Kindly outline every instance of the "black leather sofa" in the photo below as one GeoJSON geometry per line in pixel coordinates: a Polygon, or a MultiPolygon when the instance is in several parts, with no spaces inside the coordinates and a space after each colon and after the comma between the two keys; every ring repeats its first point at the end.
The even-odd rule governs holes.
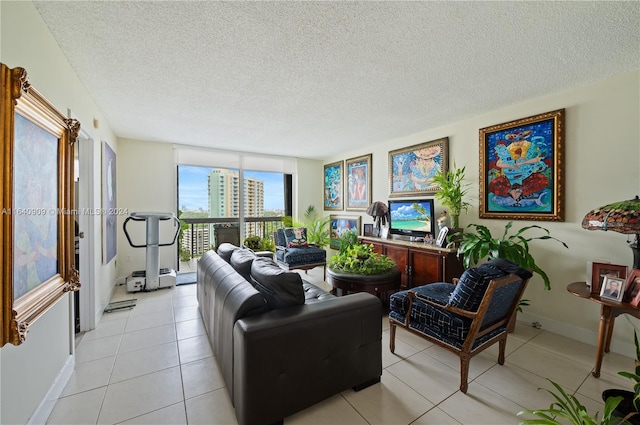
{"type": "Polygon", "coordinates": [[[272,259],[258,258],[251,251],[222,243],[217,252],[209,251],[197,262],[197,296],[200,310],[211,345],[222,373],[240,425],[281,423],[284,418],[346,389],[359,390],[380,381],[382,370],[381,348],[382,306],[378,298],[364,292],[341,297],[336,297],[302,279],[298,273],[281,270],[272,259]]]}

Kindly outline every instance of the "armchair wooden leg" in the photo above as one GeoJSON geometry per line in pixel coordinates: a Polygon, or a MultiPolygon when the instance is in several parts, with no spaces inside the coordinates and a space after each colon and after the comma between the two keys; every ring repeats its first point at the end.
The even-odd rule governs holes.
{"type": "Polygon", "coordinates": [[[396,325],[391,319],[390,322],[390,349],[391,353],[394,353],[395,349],[395,339],[396,329],[396,325]]]}
{"type": "Polygon", "coordinates": [[[464,353],[460,353],[461,380],[460,385],[460,390],[462,393],[466,393],[468,388],[468,381],[469,365],[470,357],[464,353]]]}
{"type": "Polygon", "coordinates": [[[505,361],[506,338],[499,340],[499,349],[498,364],[503,365],[505,361]]]}

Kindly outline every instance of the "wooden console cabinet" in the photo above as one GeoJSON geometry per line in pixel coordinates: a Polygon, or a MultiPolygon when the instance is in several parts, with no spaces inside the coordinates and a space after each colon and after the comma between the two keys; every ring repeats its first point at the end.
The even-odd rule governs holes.
{"type": "Polygon", "coordinates": [[[451,282],[453,278],[460,277],[464,270],[462,260],[457,257],[457,250],[437,247],[433,245],[426,245],[421,242],[411,242],[402,240],[367,237],[360,236],[358,240],[362,243],[373,244],[375,252],[387,255],[395,261],[402,274],[401,279],[401,290],[436,282],[451,282]]]}

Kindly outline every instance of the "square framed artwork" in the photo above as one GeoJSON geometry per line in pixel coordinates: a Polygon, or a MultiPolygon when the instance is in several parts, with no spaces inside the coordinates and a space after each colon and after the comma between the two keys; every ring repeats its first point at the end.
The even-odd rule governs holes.
{"type": "Polygon", "coordinates": [[[591,294],[600,294],[604,281],[605,277],[609,277],[622,279],[626,279],[627,275],[627,267],[623,265],[618,265],[606,263],[594,262],[593,261],[592,268],[591,294]]]}
{"type": "Polygon", "coordinates": [[[353,215],[332,215],[330,217],[330,248],[336,249],[340,249],[340,239],[346,232],[351,231],[355,232],[357,236],[360,235],[361,221],[361,217],[353,215]]]}
{"type": "Polygon", "coordinates": [[[343,161],[339,161],[333,163],[324,165],[324,210],[343,210],[343,161]]]}
{"type": "Polygon", "coordinates": [[[603,280],[602,287],[600,293],[600,297],[611,300],[620,302],[623,298],[625,282],[625,279],[608,276],[605,276],[603,280]]]}
{"type": "Polygon", "coordinates": [[[373,235],[373,224],[363,224],[363,235],[365,236],[372,237],[373,235]]]}
{"type": "Polygon", "coordinates": [[[629,274],[626,281],[625,290],[625,296],[623,297],[623,301],[627,302],[637,308],[640,304],[640,270],[634,268],[629,274]]]}
{"type": "Polygon", "coordinates": [[[345,160],[347,186],[346,199],[346,210],[353,211],[365,211],[371,203],[372,172],[371,168],[372,154],[368,154],[360,157],[345,160]]]}
{"type": "Polygon", "coordinates": [[[444,173],[448,170],[448,136],[440,139],[395,150],[389,152],[389,169],[390,197],[432,194],[439,191],[439,186],[433,182],[433,176],[440,171],[444,173]]]}
{"type": "Polygon", "coordinates": [[[479,129],[480,155],[480,218],[490,218],[516,220],[564,221],[564,171],[565,109],[553,111],[479,129]]]}

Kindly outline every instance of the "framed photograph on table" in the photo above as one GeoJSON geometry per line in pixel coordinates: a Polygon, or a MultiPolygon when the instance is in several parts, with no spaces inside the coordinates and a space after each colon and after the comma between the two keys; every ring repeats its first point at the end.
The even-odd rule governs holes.
{"type": "Polygon", "coordinates": [[[627,267],[623,265],[618,265],[606,263],[594,262],[593,261],[592,268],[591,294],[600,294],[603,286],[604,280],[607,277],[617,278],[625,280],[627,276],[627,267]]]}
{"type": "Polygon", "coordinates": [[[637,308],[640,304],[640,270],[634,269],[630,272],[626,281],[625,288],[625,296],[623,297],[623,301],[627,302],[637,308]]]}
{"type": "Polygon", "coordinates": [[[330,215],[330,248],[336,249],[340,249],[340,239],[346,232],[351,231],[355,232],[359,237],[360,233],[359,230],[361,227],[361,216],[335,215],[330,215]]]}
{"type": "Polygon", "coordinates": [[[484,128],[479,130],[480,153],[480,218],[488,218],[518,220],[564,221],[564,147],[565,143],[564,128],[565,109],[561,109],[484,128]]]}
{"type": "Polygon", "coordinates": [[[353,211],[366,211],[371,203],[371,190],[372,180],[371,167],[372,155],[368,154],[363,156],[346,160],[346,180],[347,184],[346,201],[346,210],[353,211]]]}
{"type": "Polygon", "coordinates": [[[439,171],[445,173],[448,169],[448,136],[436,140],[395,150],[389,152],[389,166],[390,196],[410,196],[432,194],[440,190],[439,186],[433,182],[432,178],[439,171]]]}
{"type": "Polygon", "coordinates": [[[18,345],[25,341],[30,326],[48,310],[70,292],[80,288],[79,276],[75,263],[73,209],[73,170],[74,144],[81,126],[77,120],[67,118],[29,84],[24,68],[9,68],[0,63],[1,86],[0,97],[0,118],[3,125],[2,140],[5,155],[0,155],[3,170],[1,192],[3,214],[0,220],[0,232],[3,247],[0,251],[3,273],[0,285],[2,300],[0,307],[0,347],[8,343],[18,345]]]}
{"type": "Polygon", "coordinates": [[[324,165],[324,210],[343,210],[343,161],[339,161],[333,163],[324,165]]]}
{"type": "Polygon", "coordinates": [[[436,242],[436,246],[441,247],[445,246],[446,237],[449,231],[448,227],[445,226],[440,229],[436,242]]]}
{"type": "Polygon", "coordinates": [[[605,276],[603,282],[600,294],[600,298],[605,298],[616,301],[622,301],[623,296],[624,292],[625,280],[626,279],[607,276],[605,276]]]}
{"type": "Polygon", "coordinates": [[[373,224],[363,224],[363,235],[366,236],[370,237],[374,236],[373,233],[373,224]]]}

